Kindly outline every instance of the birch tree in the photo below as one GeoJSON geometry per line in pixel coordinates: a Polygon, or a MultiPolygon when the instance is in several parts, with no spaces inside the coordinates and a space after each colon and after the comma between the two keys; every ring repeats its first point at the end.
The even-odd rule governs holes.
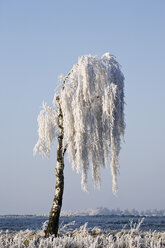
{"type": "Polygon", "coordinates": [[[100,168],[105,167],[110,163],[112,178],[112,190],[115,195],[117,191],[117,175],[119,171],[119,156],[121,139],[124,134],[125,127],[124,116],[124,77],[119,65],[114,56],[107,53],[101,57],[90,55],[86,55],[79,58],[78,63],[74,65],[70,72],[64,77],[62,77],[59,86],[59,90],[56,90],[52,107],[48,106],[44,103],[38,117],[38,141],[34,148],[34,154],[38,153],[44,157],[49,157],[51,146],[56,136],[58,140],[57,149],[56,180],[56,185],[55,194],[52,207],[50,213],[48,226],[45,232],[46,237],[53,234],[57,236],[58,230],[59,218],[62,205],[62,201],[64,186],[64,178],[63,174],[64,166],[64,155],[67,151],[74,171],[81,173],[81,185],[83,190],[87,191],[87,176],[89,167],[91,167],[94,185],[99,188],[100,186],[100,168]]]}

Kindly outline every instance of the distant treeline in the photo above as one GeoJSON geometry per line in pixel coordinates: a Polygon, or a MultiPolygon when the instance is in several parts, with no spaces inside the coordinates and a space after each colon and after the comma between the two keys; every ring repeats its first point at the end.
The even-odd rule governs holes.
{"type": "Polygon", "coordinates": [[[119,208],[115,209],[111,209],[100,207],[101,208],[92,209],[78,210],[72,211],[74,210],[68,211],[62,211],[61,215],[64,216],[76,215],[77,216],[83,216],[90,215],[88,216],[101,215],[125,215],[142,216],[165,216],[165,210],[150,209],[148,210],[139,211],[134,209],[130,209],[120,210],[119,208]]]}

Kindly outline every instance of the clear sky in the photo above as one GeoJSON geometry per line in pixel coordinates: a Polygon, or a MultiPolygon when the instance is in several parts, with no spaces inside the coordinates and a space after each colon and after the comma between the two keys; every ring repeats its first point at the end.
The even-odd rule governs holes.
{"type": "Polygon", "coordinates": [[[0,131],[0,214],[33,214],[48,213],[51,207],[55,186],[56,144],[53,146],[50,160],[43,159],[38,155],[33,158],[33,148],[38,138],[37,129],[37,118],[43,99],[50,105],[52,101],[59,73],[66,74],[77,61],[78,57],[85,54],[96,54],[100,56],[105,52],[109,52],[114,55],[122,66],[122,70],[125,76],[125,95],[126,133],[120,156],[120,175],[118,179],[119,187],[118,196],[113,196],[111,188],[112,180],[109,168],[101,170],[102,183],[100,191],[94,189],[89,174],[89,193],[81,192],[80,177],[71,168],[69,162],[65,159],[65,188],[63,204],[63,210],[92,208],[101,207],[144,210],[149,209],[165,209],[165,153],[164,149],[165,129],[165,17],[165,0],[85,0],[81,1],[75,0],[34,0],[0,0],[0,104],[1,108],[0,131]]]}

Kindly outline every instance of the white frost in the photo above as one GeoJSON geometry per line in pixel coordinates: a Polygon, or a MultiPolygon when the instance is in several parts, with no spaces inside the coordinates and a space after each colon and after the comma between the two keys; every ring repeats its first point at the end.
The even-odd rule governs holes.
{"type": "MultiPolygon", "coordinates": [[[[116,193],[117,189],[117,176],[119,169],[119,164],[118,159],[119,155],[121,138],[124,134],[125,127],[124,118],[124,77],[115,58],[108,53],[106,53],[100,58],[96,56],[88,55],[80,57],[78,63],[74,65],[71,71],[66,78],[65,82],[62,86],[59,92],[55,93],[60,97],[60,101],[63,114],[64,136],[65,143],[68,145],[67,151],[71,160],[73,169],[82,173],[82,187],[85,191],[87,188],[87,173],[90,165],[92,168],[92,175],[95,186],[100,187],[100,166],[107,166],[109,153],[111,160],[112,187],[113,192],[116,193]]],[[[54,131],[57,125],[56,115],[51,107],[48,112],[46,108],[46,115],[40,112],[39,119],[39,140],[34,150],[37,151],[48,156],[50,150],[50,146],[54,137],[55,131],[54,131]],[[51,124],[51,132],[49,125],[49,121],[51,124]]],[[[57,103],[54,101],[55,107],[57,103]]]]}
{"type": "Polygon", "coordinates": [[[52,107],[47,107],[45,103],[44,104],[43,102],[42,109],[39,114],[38,119],[38,126],[39,126],[38,130],[38,134],[39,138],[37,143],[35,146],[33,151],[35,155],[37,152],[37,151],[43,156],[49,157],[50,149],[51,149],[51,145],[56,135],[56,129],[58,124],[57,111],[52,107]]]}

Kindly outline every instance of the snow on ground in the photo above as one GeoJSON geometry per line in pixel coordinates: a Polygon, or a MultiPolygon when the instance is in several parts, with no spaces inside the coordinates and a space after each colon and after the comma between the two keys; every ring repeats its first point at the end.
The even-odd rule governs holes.
{"type": "Polygon", "coordinates": [[[17,232],[1,231],[0,234],[0,248],[27,248],[25,247],[33,248],[60,248],[58,247],[65,248],[132,248],[136,247],[141,248],[156,248],[165,247],[165,232],[140,232],[140,223],[133,225],[130,222],[130,229],[128,230],[123,229],[119,232],[112,231],[108,233],[98,228],[88,229],[86,222],[84,225],[77,229],[70,231],[69,226],[74,224],[71,223],[64,226],[60,227],[59,233],[59,237],[55,238],[52,236],[46,239],[44,237],[44,229],[36,231],[29,230],[17,232]]]}

